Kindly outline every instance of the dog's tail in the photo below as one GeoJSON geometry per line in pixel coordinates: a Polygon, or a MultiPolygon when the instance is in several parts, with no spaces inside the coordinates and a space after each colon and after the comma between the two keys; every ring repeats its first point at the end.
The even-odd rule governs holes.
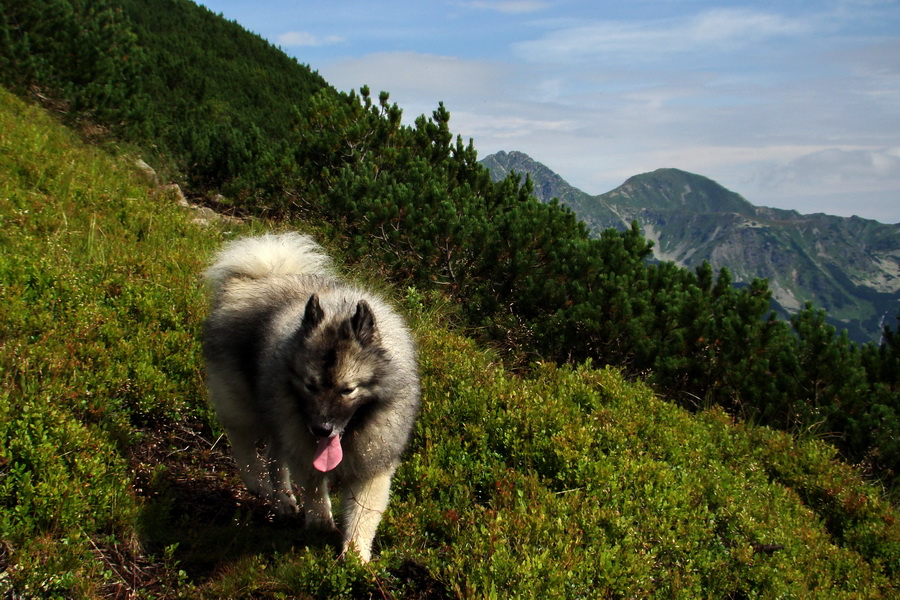
{"type": "Polygon", "coordinates": [[[273,234],[238,239],[226,245],[216,257],[213,263],[204,273],[205,280],[212,291],[220,290],[227,280],[233,277],[243,277],[255,279],[299,274],[322,275],[330,275],[330,260],[319,245],[309,236],[292,232],[277,235],[273,234]]]}

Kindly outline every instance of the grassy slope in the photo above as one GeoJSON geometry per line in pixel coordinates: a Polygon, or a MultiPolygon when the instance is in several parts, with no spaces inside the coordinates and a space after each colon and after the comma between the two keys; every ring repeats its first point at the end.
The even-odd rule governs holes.
{"type": "Polygon", "coordinates": [[[147,597],[578,597],[740,598],[751,597],[886,598],[895,594],[900,564],[899,515],[823,444],[733,422],[719,411],[692,415],[659,401],[645,386],[625,382],[616,371],[539,365],[526,378],[509,375],[493,354],[442,328],[440,304],[409,289],[403,299],[421,344],[424,408],[408,457],[396,476],[393,500],[375,544],[381,558],[368,567],[337,561],[325,540],[308,537],[293,521],[277,521],[241,490],[204,405],[198,335],[206,303],[196,277],[210,253],[228,234],[216,227],[198,228],[165,197],[152,196],[126,160],[83,145],[48,118],[3,92],[0,101],[0,594],[45,597],[122,597],[135,589],[147,597]]]}
{"type": "Polygon", "coordinates": [[[41,113],[4,92],[0,96],[0,356],[0,448],[3,478],[0,482],[0,531],[11,573],[0,585],[14,583],[23,594],[49,595],[53,592],[96,594],[109,568],[96,558],[95,547],[125,544],[131,552],[137,508],[126,458],[128,447],[137,439],[135,425],[159,419],[176,419],[199,413],[201,373],[195,339],[202,313],[202,298],[194,281],[211,237],[198,234],[166,199],[152,197],[125,159],[113,159],[97,149],[82,146],[75,137],[41,113]]]}

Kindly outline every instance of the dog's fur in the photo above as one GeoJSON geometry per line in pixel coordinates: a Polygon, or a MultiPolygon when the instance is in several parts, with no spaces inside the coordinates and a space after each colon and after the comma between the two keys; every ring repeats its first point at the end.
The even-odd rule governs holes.
{"type": "Polygon", "coordinates": [[[204,347],[210,398],[229,439],[244,482],[249,490],[266,498],[280,513],[304,512],[307,527],[334,528],[328,486],[337,482],[344,492],[343,549],[354,548],[365,562],[369,560],[375,531],[388,502],[390,482],[411,433],[420,400],[415,347],[403,320],[375,295],[340,281],[330,270],[328,258],[309,236],[292,233],[240,239],[226,246],[205,274],[212,296],[212,311],[205,326],[204,347]],[[299,488],[299,506],[291,483],[299,488]]]}

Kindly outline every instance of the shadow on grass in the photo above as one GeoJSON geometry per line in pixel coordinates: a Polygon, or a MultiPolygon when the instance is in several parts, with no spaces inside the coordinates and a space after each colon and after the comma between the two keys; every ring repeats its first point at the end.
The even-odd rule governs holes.
{"type": "Polygon", "coordinates": [[[209,434],[196,424],[182,424],[166,432],[145,431],[143,440],[133,448],[131,457],[135,491],[144,501],[138,525],[142,545],[153,554],[171,557],[195,581],[206,579],[219,568],[247,555],[282,554],[303,546],[317,547],[330,546],[338,553],[341,541],[339,533],[318,533],[305,531],[301,517],[276,515],[260,500],[246,491],[227,452],[225,440],[210,441],[209,434]]]}
{"type": "MultiPolygon", "coordinates": [[[[214,440],[204,425],[187,423],[143,431],[141,440],[132,446],[130,456],[135,492],[143,501],[138,524],[140,546],[174,570],[182,571],[193,585],[202,586],[245,558],[285,556],[298,549],[308,548],[312,551],[324,549],[338,557],[342,540],[338,532],[311,532],[306,530],[300,517],[275,515],[265,503],[245,490],[223,439],[214,440]]],[[[407,559],[389,571],[391,580],[404,598],[434,599],[451,597],[445,586],[431,575],[426,567],[412,559],[407,559]]],[[[381,597],[394,597],[390,589],[381,589],[381,597]]]]}

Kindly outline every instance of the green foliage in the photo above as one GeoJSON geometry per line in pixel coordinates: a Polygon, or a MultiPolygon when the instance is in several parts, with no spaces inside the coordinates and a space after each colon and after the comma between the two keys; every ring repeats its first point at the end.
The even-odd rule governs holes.
{"type": "Polygon", "coordinates": [[[269,181],[280,172],[279,159],[286,151],[282,135],[291,128],[294,108],[304,106],[311,95],[326,86],[323,79],[307,67],[288,57],[261,38],[187,0],[114,0],[128,18],[148,59],[140,76],[140,91],[152,99],[148,115],[148,130],[141,141],[150,141],[162,156],[175,159],[191,187],[200,190],[217,188],[236,198],[260,200],[278,192],[269,181]]]}
{"type": "Polygon", "coordinates": [[[393,499],[376,540],[379,558],[369,565],[338,559],[330,541],[304,532],[297,521],[273,521],[262,506],[244,495],[233,467],[211,441],[199,370],[198,328],[205,303],[196,275],[223,233],[189,224],[167,198],[149,196],[125,162],[81,145],[34,109],[0,93],[0,216],[0,320],[3,332],[0,371],[0,537],[3,561],[0,588],[9,597],[92,598],[125,596],[162,598],[541,597],[819,597],[826,598],[889,597],[895,593],[900,554],[898,514],[821,440],[796,441],[786,434],[735,422],[719,408],[692,414],[662,401],[646,386],[629,383],[619,370],[535,364],[526,378],[508,373],[498,355],[440,326],[444,311],[430,302],[435,293],[409,288],[405,304],[420,344],[424,405],[408,454],[395,478],[393,499]],[[199,423],[200,435],[190,433],[189,423],[199,423]]]}
{"type": "Polygon", "coordinates": [[[142,538],[170,596],[177,583],[199,596],[369,595],[427,588],[468,597],[526,595],[640,597],[888,597],[899,565],[896,514],[816,437],[831,440],[849,457],[890,481],[899,466],[898,333],[887,328],[882,346],[854,347],[810,305],[789,326],[769,314],[769,289],[763,280],[737,289],[727,272],[646,264],[651,247],[635,228],[591,238],[569,210],[533,199],[530,184],[512,176],[493,184],[473,148],[452,135],[445,106],[405,127],[386,93],[341,94],[258,38],[183,0],[110,3],[27,2],[4,7],[0,44],[3,72],[19,90],[36,86],[70,103],[74,115],[112,124],[180,164],[195,191],[222,186],[249,212],[321,223],[345,256],[368,256],[361,269],[419,291],[409,295],[422,343],[426,407],[382,534],[382,562],[369,568],[333,562],[331,550],[311,539],[308,553],[285,546],[285,528],[255,521],[252,501],[233,506],[234,473],[203,478],[214,451],[191,436],[188,462],[175,423],[207,432],[197,337],[205,303],[195,277],[220,233],[197,230],[161,196],[150,196],[120,160],[81,147],[35,111],[3,94],[0,146],[0,401],[0,496],[4,594],[92,597],[118,580],[106,550],[136,554],[133,536],[142,538]],[[462,325],[498,347],[521,368],[536,358],[583,365],[564,369],[538,361],[524,380],[507,374],[498,358],[443,330],[417,299],[441,297],[462,325]],[[593,371],[591,361],[646,378],[659,391],[699,412],[695,417],[655,399],[647,387],[626,383],[618,370],[593,371]],[[715,407],[799,434],[801,440],[732,422],[715,407]],[[185,489],[184,481],[203,481],[203,490],[185,489]],[[136,471],[130,490],[126,456],[136,471]],[[169,447],[160,457],[147,448],[169,447]]]}
{"type": "Polygon", "coordinates": [[[22,1],[3,0],[0,9],[0,81],[57,107],[67,118],[111,129],[113,133],[143,145],[156,160],[181,171],[194,189],[220,188],[238,198],[264,197],[274,190],[269,186],[256,187],[278,173],[278,158],[285,152],[280,136],[290,128],[294,107],[302,106],[312,93],[327,86],[322,78],[264,41],[188,0],[104,0],[98,1],[32,0],[22,1]]]}
{"type": "MultiPolygon", "coordinates": [[[[770,291],[764,280],[736,289],[726,269],[715,275],[706,264],[692,272],[669,264],[647,265],[650,247],[635,227],[625,232],[608,231],[593,240],[569,210],[531,198],[530,182],[511,176],[495,184],[477,159],[475,148],[452,135],[445,106],[404,127],[400,108],[383,91],[375,101],[366,87],[360,93],[338,94],[320,78],[258,37],[185,0],[112,1],[82,5],[34,0],[7,9],[2,27],[2,57],[16,86],[41,86],[72,102],[76,112],[118,127],[149,148],[172,157],[194,191],[226,191],[235,206],[262,215],[327,222],[349,256],[372,253],[391,280],[427,291],[442,290],[459,303],[462,323],[525,363],[535,358],[617,365],[652,382],[662,393],[688,407],[719,405],[740,416],[795,432],[829,436],[851,460],[862,462],[886,482],[897,475],[900,457],[895,434],[900,396],[896,383],[896,354],[889,340],[880,348],[855,349],[810,307],[801,312],[790,327],[769,314],[770,291]]],[[[660,173],[659,185],[669,189],[672,173],[660,173]]]]}
{"type": "Polygon", "coordinates": [[[167,198],[150,196],[132,169],[99,151],[83,147],[38,110],[24,106],[4,91],[0,98],[0,340],[0,540],[11,557],[3,564],[8,570],[0,585],[33,597],[89,597],[115,576],[94,552],[109,535],[129,546],[137,513],[124,451],[137,435],[136,426],[206,417],[202,403],[186,404],[186,398],[200,398],[198,331],[203,299],[194,282],[199,268],[197,249],[204,245],[167,198]]]}
{"type": "Polygon", "coordinates": [[[866,373],[868,389],[856,402],[856,407],[863,407],[850,416],[848,425],[854,432],[853,439],[856,455],[863,455],[873,466],[873,470],[888,479],[898,477],[900,462],[900,439],[890,433],[900,431],[900,312],[898,312],[896,328],[885,326],[883,342],[880,346],[866,345],[861,349],[861,361],[866,373]]]}
{"type": "Polygon", "coordinates": [[[136,0],[114,0],[128,18],[148,59],[141,84],[144,91],[153,96],[155,108],[163,113],[157,116],[160,123],[171,126],[180,125],[185,132],[208,125],[232,123],[235,128],[243,130],[250,126],[258,127],[265,135],[278,137],[290,128],[294,106],[304,105],[309,96],[327,86],[322,78],[275,48],[259,36],[251,34],[236,23],[226,21],[205,8],[187,0],[162,0],[151,2],[136,0]]]}
{"type": "Polygon", "coordinates": [[[493,356],[479,352],[469,341],[442,333],[420,331],[426,404],[410,457],[398,474],[384,545],[413,537],[421,560],[462,597],[819,597],[848,597],[889,592],[898,563],[900,540],[892,511],[871,492],[855,497],[852,471],[832,462],[834,452],[818,440],[797,444],[786,435],[735,424],[719,409],[694,417],[655,398],[648,389],[627,383],[617,371],[540,365],[528,379],[511,378],[496,367],[493,356]],[[822,524],[819,517],[837,510],[841,524],[861,520],[850,536],[822,524]]]}
{"type": "Polygon", "coordinates": [[[145,99],[138,88],[139,74],[146,58],[136,42],[136,37],[114,2],[106,0],[1,0],[0,5],[0,83],[30,92],[50,101],[63,103],[66,115],[71,119],[89,119],[117,129],[120,133],[141,126],[145,99]]]}

